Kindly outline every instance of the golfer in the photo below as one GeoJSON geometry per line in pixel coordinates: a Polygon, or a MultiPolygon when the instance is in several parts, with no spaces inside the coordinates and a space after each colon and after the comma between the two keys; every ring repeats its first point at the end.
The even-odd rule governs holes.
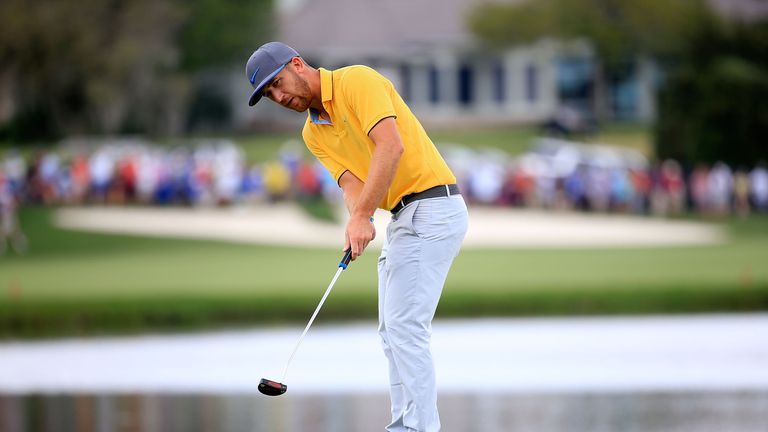
{"type": "Polygon", "coordinates": [[[353,260],[360,256],[376,234],[372,218],[377,206],[393,213],[378,262],[379,332],[389,368],[392,421],[387,431],[440,431],[440,424],[436,401],[435,373],[430,350],[431,324],[447,274],[465,236],[468,218],[466,206],[456,184],[456,179],[419,122],[388,79],[369,67],[357,65],[334,70],[316,69],[306,63],[294,49],[280,42],[270,42],[257,49],[247,61],[246,74],[254,90],[248,103],[253,107],[263,96],[288,109],[309,114],[303,129],[303,138],[307,147],[333,176],[341,187],[350,216],[345,232],[344,250],[351,246],[353,260]]]}

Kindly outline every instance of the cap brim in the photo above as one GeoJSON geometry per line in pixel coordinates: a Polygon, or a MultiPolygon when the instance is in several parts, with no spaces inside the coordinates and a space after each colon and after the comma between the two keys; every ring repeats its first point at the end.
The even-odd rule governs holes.
{"type": "Polygon", "coordinates": [[[273,78],[281,71],[286,67],[287,63],[286,63],[275,71],[263,79],[256,88],[249,99],[249,106],[255,105],[262,97],[261,90],[266,84],[268,82],[273,78]]]}
{"type": "Polygon", "coordinates": [[[249,99],[249,103],[248,101],[249,106],[254,106],[262,97],[260,90],[262,90],[260,88],[255,90],[249,99]]]}

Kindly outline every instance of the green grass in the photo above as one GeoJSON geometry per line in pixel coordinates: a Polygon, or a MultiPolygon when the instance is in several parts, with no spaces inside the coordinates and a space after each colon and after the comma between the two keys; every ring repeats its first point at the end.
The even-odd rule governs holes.
{"type": "Polygon", "coordinates": [[[593,136],[588,137],[584,140],[589,143],[602,144],[630,148],[638,151],[647,157],[652,158],[655,154],[653,142],[653,133],[650,125],[630,123],[628,124],[617,123],[604,126],[593,136]]]}
{"type": "MultiPolygon", "coordinates": [[[[22,221],[32,246],[26,256],[7,255],[0,258],[0,335],[13,337],[194,328],[280,322],[303,322],[308,318],[335,271],[341,251],[230,244],[217,242],[107,235],[60,230],[49,224],[50,210],[36,208],[23,210],[22,221]]],[[[456,261],[446,285],[437,316],[446,317],[590,314],[754,311],[768,308],[768,217],[728,221],[732,239],[728,244],[715,246],[642,249],[527,250],[464,250],[456,261]]],[[[375,253],[368,253],[351,265],[339,281],[320,318],[325,321],[372,318],[376,315],[375,253]]]]}
{"type": "MultiPolygon", "coordinates": [[[[529,150],[533,139],[540,136],[539,130],[532,126],[504,127],[460,130],[456,129],[430,131],[430,135],[437,144],[458,144],[471,148],[493,148],[502,150],[511,155],[521,154],[529,150]]],[[[631,124],[616,123],[603,126],[593,135],[572,139],[576,141],[617,146],[635,149],[647,156],[653,156],[652,134],[650,126],[641,124],[631,124]]]]}
{"type": "Polygon", "coordinates": [[[518,126],[516,127],[498,128],[470,129],[442,130],[430,131],[430,137],[438,146],[446,144],[455,144],[471,148],[492,148],[502,150],[512,155],[520,154],[529,150],[532,141],[538,134],[536,128],[525,126],[518,126]]]}
{"type": "Polygon", "coordinates": [[[249,163],[254,163],[275,160],[277,159],[283,146],[292,141],[295,141],[295,147],[309,157],[309,152],[304,145],[302,139],[300,129],[293,133],[263,133],[234,137],[233,140],[243,149],[246,159],[249,163]]]}
{"type": "MultiPolygon", "coordinates": [[[[427,131],[437,145],[456,144],[471,148],[491,148],[503,150],[511,155],[521,154],[529,150],[532,140],[540,134],[535,126],[518,125],[505,127],[490,127],[467,129],[436,129],[427,131]]],[[[221,138],[231,139],[244,150],[246,161],[250,164],[276,160],[286,143],[292,142],[297,150],[310,157],[310,153],[304,146],[301,136],[301,130],[289,132],[267,132],[254,134],[226,136],[221,138]]],[[[604,125],[595,135],[583,138],[586,142],[613,145],[637,149],[647,156],[653,156],[652,136],[650,126],[639,124],[628,124],[617,123],[604,125]]],[[[12,148],[16,148],[29,161],[36,150],[47,148],[45,144],[37,143],[17,147],[5,142],[0,142],[0,157],[12,148]]],[[[158,141],[161,145],[183,145],[186,141],[184,137],[158,141]]]]}
{"type": "MultiPolygon", "coordinates": [[[[529,150],[532,140],[540,135],[538,129],[532,126],[518,125],[520,126],[498,127],[475,129],[437,129],[428,131],[431,138],[439,147],[443,145],[459,145],[471,148],[491,148],[503,150],[511,155],[521,154],[529,150]]],[[[639,124],[625,124],[618,123],[605,125],[593,136],[585,137],[585,142],[612,145],[636,149],[647,156],[653,156],[652,136],[650,126],[639,124]]],[[[256,134],[233,138],[245,151],[247,160],[251,163],[275,159],[279,154],[281,147],[288,141],[295,140],[308,157],[310,153],[304,149],[299,130],[294,133],[272,133],[256,134]]]]}

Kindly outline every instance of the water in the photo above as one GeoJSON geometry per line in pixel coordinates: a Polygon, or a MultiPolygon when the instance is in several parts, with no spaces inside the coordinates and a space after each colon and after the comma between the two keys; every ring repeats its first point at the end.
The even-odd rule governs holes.
{"type": "MultiPolygon", "coordinates": [[[[768,432],[768,313],[741,315],[716,315],[473,320],[435,321],[432,347],[437,369],[440,412],[445,432],[768,432]]],[[[385,360],[378,342],[375,321],[350,325],[313,327],[295,358],[287,378],[288,394],[273,399],[255,391],[260,378],[277,378],[303,327],[254,329],[195,334],[0,342],[0,432],[354,432],[383,431],[389,417],[385,360]]]]}
{"type": "MultiPolygon", "coordinates": [[[[432,350],[436,365],[438,388],[441,394],[473,394],[480,388],[503,394],[572,393],[576,392],[697,391],[768,390],[768,314],[723,315],[467,320],[434,321],[432,350]]],[[[266,328],[186,334],[29,341],[0,343],[0,394],[224,394],[255,393],[260,378],[280,379],[280,374],[302,330],[302,326],[283,328],[266,328]]],[[[311,329],[292,363],[286,379],[291,395],[329,393],[362,394],[387,392],[387,363],[381,350],[375,322],[342,325],[317,325],[311,329]]]]}
{"type": "MultiPolygon", "coordinates": [[[[0,396],[0,431],[7,432],[284,432],[382,432],[388,419],[388,396],[379,394],[287,395],[277,398],[248,394],[227,395],[92,395],[0,396]]],[[[439,401],[444,432],[514,432],[518,431],[561,432],[768,432],[768,392],[740,392],[680,393],[573,393],[520,395],[516,394],[444,394],[439,401]]]]}

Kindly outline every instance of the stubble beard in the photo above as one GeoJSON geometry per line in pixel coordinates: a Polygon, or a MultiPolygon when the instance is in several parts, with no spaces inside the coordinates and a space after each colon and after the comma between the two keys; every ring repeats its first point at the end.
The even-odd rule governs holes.
{"type": "Polygon", "coordinates": [[[297,89],[296,96],[294,96],[294,103],[298,103],[298,106],[293,106],[290,108],[298,112],[305,112],[309,108],[311,101],[311,92],[307,80],[297,74],[296,75],[297,89]]]}

